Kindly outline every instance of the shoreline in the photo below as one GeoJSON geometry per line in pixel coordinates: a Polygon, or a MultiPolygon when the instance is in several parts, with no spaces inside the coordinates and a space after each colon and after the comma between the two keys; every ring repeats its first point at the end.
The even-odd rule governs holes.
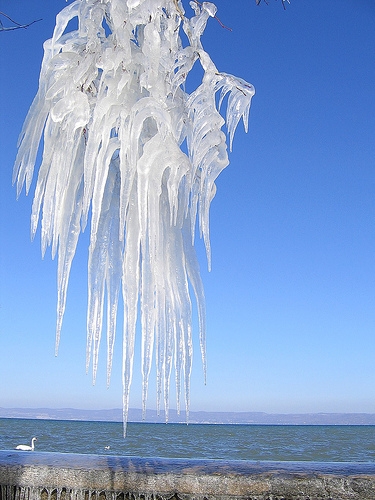
{"type": "Polygon", "coordinates": [[[118,500],[128,498],[190,500],[196,499],[217,500],[235,499],[242,500],[265,500],[280,498],[287,500],[373,500],[375,496],[375,462],[281,462],[206,460],[146,458],[106,455],[88,455],[42,452],[19,452],[12,450],[0,451],[0,500],[16,500],[22,498],[41,500],[47,493],[48,499],[65,500],[95,499],[118,500]]]}
{"type": "MultiPolygon", "coordinates": [[[[375,425],[375,414],[359,412],[355,413],[328,413],[324,412],[310,413],[281,413],[249,412],[191,411],[189,415],[189,424],[257,425],[375,425]]],[[[0,418],[12,418],[58,420],[122,422],[122,410],[118,408],[97,410],[87,410],[75,408],[8,408],[0,407],[0,418]]],[[[146,420],[144,420],[142,410],[138,408],[129,408],[129,423],[165,423],[164,414],[158,415],[156,410],[147,408],[146,420]]],[[[175,410],[170,409],[169,423],[179,423],[186,424],[186,415],[183,410],[179,416],[175,410]]]]}

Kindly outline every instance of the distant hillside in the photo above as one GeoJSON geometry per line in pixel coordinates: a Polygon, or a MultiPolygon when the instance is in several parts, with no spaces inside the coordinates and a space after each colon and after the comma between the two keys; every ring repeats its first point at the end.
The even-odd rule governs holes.
{"type": "MultiPolygon", "coordinates": [[[[294,414],[270,414],[262,412],[202,412],[190,412],[189,423],[224,424],[253,424],[288,425],[375,425],[375,414],[361,413],[316,413],[294,414]]],[[[122,409],[99,410],[87,410],[67,408],[56,409],[46,408],[0,408],[0,418],[19,418],[65,420],[104,421],[122,421],[122,409]]],[[[158,416],[155,410],[147,410],[145,421],[151,423],[164,423],[164,415],[158,416]]],[[[170,410],[169,423],[186,423],[186,417],[183,411],[179,416],[175,410],[170,410]]],[[[142,422],[142,411],[139,409],[129,409],[129,422],[142,422]]]]}

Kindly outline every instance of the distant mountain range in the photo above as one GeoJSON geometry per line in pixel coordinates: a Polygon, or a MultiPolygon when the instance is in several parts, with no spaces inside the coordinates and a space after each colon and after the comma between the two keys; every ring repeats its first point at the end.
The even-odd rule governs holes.
{"type": "MultiPolygon", "coordinates": [[[[191,411],[189,417],[189,423],[194,424],[258,424],[281,425],[375,425],[375,414],[365,413],[314,413],[292,414],[272,414],[261,412],[219,412],[191,411]]],[[[64,420],[70,420],[122,422],[122,409],[91,410],[64,408],[59,409],[43,408],[0,408],[0,418],[18,418],[64,420]]],[[[165,423],[164,414],[158,416],[156,410],[147,410],[145,422],[154,423],[165,423]]],[[[183,411],[179,416],[175,410],[170,410],[169,423],[186,423],[186,416],[183,411]]],[[[141,409],[129,409],[128,422],[143,422],[141,409]]]]}

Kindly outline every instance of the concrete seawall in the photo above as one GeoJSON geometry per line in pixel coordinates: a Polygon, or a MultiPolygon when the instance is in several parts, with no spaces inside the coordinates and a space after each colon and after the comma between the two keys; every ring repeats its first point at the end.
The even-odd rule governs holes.
{"type": "Polygon", "coordinates": [[[265,462],[144,458],[32,452],[0,451],[0,500],[192,500],[230,499],[249,500],[375,500],[375,463],[326,463],[304,462],[265,462]]]}

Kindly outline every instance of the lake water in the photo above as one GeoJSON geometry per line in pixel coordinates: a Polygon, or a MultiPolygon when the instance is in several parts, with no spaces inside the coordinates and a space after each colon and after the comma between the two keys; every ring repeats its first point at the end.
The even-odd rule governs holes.
{"type": "Polygon", "coordinates": [[[36,451],[93,454],[103,454],[142,457],[153,457],[203,459],[294,461],[346,462],[375,462],[375,426],[275,425],[233,425],[129,423],[127,429],[127,438],[122,437],[122,424],[114,422],[99,422],[17,419],[0,419],[0,450],[14,449],[18,444],[29,444],[33,436],[37,436],[36,451]]]}

